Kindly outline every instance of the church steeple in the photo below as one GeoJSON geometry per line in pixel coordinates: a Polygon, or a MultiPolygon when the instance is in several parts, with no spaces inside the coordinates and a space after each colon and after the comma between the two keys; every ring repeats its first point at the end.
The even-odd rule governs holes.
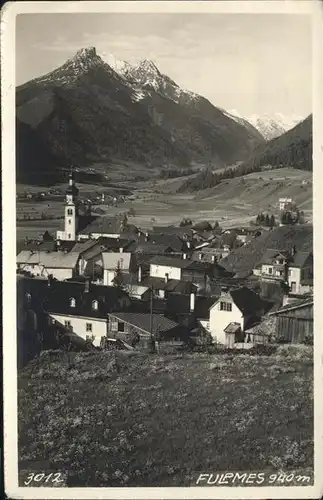
{"type": "Polygon", "coordinates": [[[78,199],[79,190],[75,184],[73,169],[71,166],[71,171],[69,177],[69,183],[66,192],[65,217],[65,223],[64,240],[76,240],[78,225],[78,216],[79,218],[78,208],[79,204],[78,199]]]}

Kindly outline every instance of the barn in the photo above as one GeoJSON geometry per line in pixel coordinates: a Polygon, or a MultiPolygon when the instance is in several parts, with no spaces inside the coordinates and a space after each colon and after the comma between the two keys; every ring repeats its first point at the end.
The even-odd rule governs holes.
{"type": "Polygon", "coordinates": [[[277,342],[284,342],[296,344],[307,342],[311,342],[313,339],[313,326],[314,304],[313,297],[307,297],[306,299],[298,300],[298,301],[287,304],[276,311],[270,314],[276,316],[276,330],[275,334],[277,342]]]}

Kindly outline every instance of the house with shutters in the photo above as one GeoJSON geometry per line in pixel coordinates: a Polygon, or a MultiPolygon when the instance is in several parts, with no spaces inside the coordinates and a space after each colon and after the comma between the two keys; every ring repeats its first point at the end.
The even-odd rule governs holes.
{"type": "Polygon", "coordinates": [[[234,334],[237,342],[243,342],[245,329],[250,328],[262,318],[266,310],[267,304],[253,291],[243,286],[239,288],[230,290],[223,289],[218,298],[209,309],[209,330],[214,342],[226,345],[232,344],[231,334],[234,334]]]}
{"type": "Polygon", "coordinates": [[[308,252],[296,251],[291,262],[289,263],[288,270],[288,283],[291,294],[303,294],[311,292],[313,288],[313,252],[308,252]]]}
{"type": "Polygon", "coordinates": [[[274,281],[280,281],[287,282],[288,270],[288,265],[291,259],[291,255],[289,252],[275,249],[268,249],[264,254],[259,263],[255,267],[253,271],[253,275],[260,276],[263,280],[274,281]]]}
{"type": "Polygon", "coordinates": [[[124,291],[117,287],[97,285],[90,282],[91,281],[86,279],[84,283],[68,281],[69,282],[52,282],[48,288],[44,307],[52,323],[57,323],[69,329],[83,339],[92,341],[95,346],[99,347],[101,343],[101,338],[106,336],[108,332],[108,314],[114,311],[122,311],[130,308],[131,304],[131,300],[128,294],[124,291]]]}

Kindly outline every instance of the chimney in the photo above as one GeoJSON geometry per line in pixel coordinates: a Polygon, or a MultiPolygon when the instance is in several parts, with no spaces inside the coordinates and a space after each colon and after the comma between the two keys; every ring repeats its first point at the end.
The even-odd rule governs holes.
{"type": "Polygon", "coordinates": [[[145,241],[148,242],[149,236],[148,232],[146,232],[145,235],[145,241]]]}
{"type": "Polygon", "coordinates": [[[215,255],[212,255],[211,258],[211,262],[214,263],[215,263],[216,260],[215,255]]]}
{"type": "Polygon", "coordinates": [[[183,259],[186,260],[187,259],[187,255],[185,252],[183,255],[183,259]]]}
{"type": "Polygon", "coordinates": [[[165,275],[165,282],[166,284],[169,280],[169,275],[167,272],[165,275]]]}
{"type": "Polygon", "coordinates": [[[119,250],[120,253],[123,253],[123,247],[120,247],[119,250]]]}
{"type": "Polygon", "coordinates": [[[199,253],[199,260],[202,260],[203,254],[201,253],[199,253]]]}
{"type": "Polygon", "coordinates": [[[142,279],[142,268],[140,265],[138,268],[138,282],[141,283],[142,279]]]}
{"type": "Polygon", "coordinates": [[[195,293],[192,292],[190,295],[190,312],[194,312],[195,308],[195,293]]]}
{"type": "Polygon", "coordinates": [[[53,276],[54,275],[50,274],[49,273],[48,278],[47,286],[50,287],[52,283],[53,277],[53,276]]]}
{"type": "Polygon", "coordinates": [[[296,252],[296,247],[294,244],[291,251],[291,255],[294,256],[296,252]]]}
{"type": "Polygon", "coordinates": [[[90,280],[91,282],[90,278],[86,278],[85,283],[84,293],[88,293],[90,289],[90,280]]]}
{"type": "Polygon", "coordinates": [[[189,241],[187,241],[187,248],[190,249],[191,247],[191,242],[189,241]]]}

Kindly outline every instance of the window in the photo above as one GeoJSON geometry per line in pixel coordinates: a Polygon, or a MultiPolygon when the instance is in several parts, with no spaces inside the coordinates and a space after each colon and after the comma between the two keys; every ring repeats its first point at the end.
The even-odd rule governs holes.
{"type": "Polygon", "coordinates": [[[165,298],[165,291],[163,290],[159,290],[159,297],[161,298],[165,298]]]}
{"type": "Polygon", "coordinates": [[[93,310],[97,310],[98,308],[98,301],[96,300],[95,299],[92,303],[92,308],[93,310]]]}
{"type": "Polygon", "coordinates": [[[220,310],[223,311],[230,311],[228,312],[232,311],[232,304],[228,302],[220,302],[220,310]]]}
{"type": "Polygon", "coordinates": [[[279,271],[279,275],[282,276],[283,276],[283,271],[279,271]]]}
{"type": "Polygon", "coordinates": [[[125,330],[125,326],[124,322],[118,322],[118,332],[124,332],[125,330]]]}
{"type": "Polygon", "coordinates": [[[86,323],[86,332],[92,332],[92,323],[86,323]]]}
{"type": "Polygon", "coordinates": [[[69,208],[67,211],[67,215],[72,216],[73,214],[73,210],[69,208]]]}
{"type": "Polygon", "coordinates": [[[71,223],[71,219],[68,219],[68,223],[70,226],[71,223]]]}
{"type": "Polygon", "coordinates": [[[30,293],[26,293],[25,298],[26,296],[27,301],[30,302],[31,300],[31,294],[30,293]]]}
{"type": "Polygon", "coordinates": [[[76,302],[75,298],[70,298],[70,307],[75,307],[76,306],[76,302]]]}
{"type": "Polygon", "coordinates": [[[70,320],[66,320],[64,321],[65,327],[70,327],[71,325],[71,321],[70,320]]]}
{"type": "Polygon", "coordinates": [[[268,269],[268,273],[271,274],[272,274],[273,270],[270,266],[268,269]]]}
{"type": "Polygon", "coordinates": [[[68,236],[69,240],[71,238],[71,234],[69,232],[68,236]]]}

